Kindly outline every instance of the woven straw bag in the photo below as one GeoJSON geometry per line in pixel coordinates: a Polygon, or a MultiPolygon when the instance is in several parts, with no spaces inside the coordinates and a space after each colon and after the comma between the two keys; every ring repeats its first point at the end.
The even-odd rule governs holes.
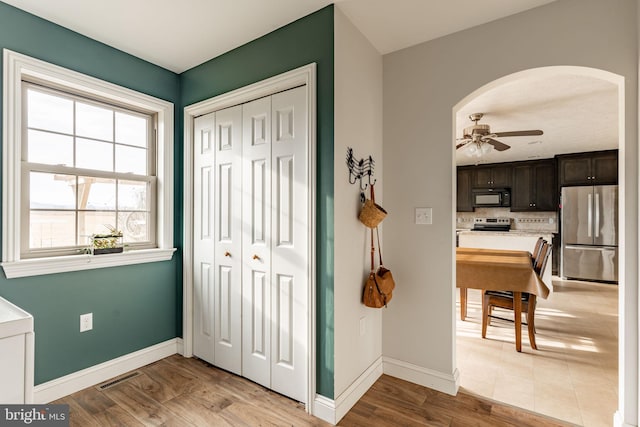
{"type": "Polygon", "coordinates": [[[366,200],[359,214],[359,220],[366,226],[372,229],[378,226],[387,215],[387,211],[377,204],[375,202],[374,186],[372,184],[370,187],[370,197],[372,198],[366,200]]]}
{"type": "Polygon", "coordinates": [[[386,217],[387,213],[382,207],[371,200],[367,199],[364,204],[359,214],[359,220],[366,226],[370,228],[374,228],[378,226],[382,220],[386,217]]]}

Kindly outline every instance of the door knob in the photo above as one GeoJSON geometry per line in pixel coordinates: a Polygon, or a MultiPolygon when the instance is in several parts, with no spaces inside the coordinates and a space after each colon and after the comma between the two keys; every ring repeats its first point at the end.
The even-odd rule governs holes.
{"type": "Polygon", "coordinates": [[[260,260],[260,257],[258,255],[254,254],[252,258],[255,260],[260,260]]]}
{"type": "Polygon", "coordinates": [[[231,253],[227,251],[226,251],[224,255],[226,257],[231,257],[231,253]]]}

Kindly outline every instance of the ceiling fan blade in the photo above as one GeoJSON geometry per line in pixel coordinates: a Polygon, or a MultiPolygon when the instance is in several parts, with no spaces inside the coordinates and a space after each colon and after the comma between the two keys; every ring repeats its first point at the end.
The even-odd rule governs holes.
{"type": "Polygon", "coordinates": [[[462,147],[467,145],[467,144],[472,141],[467,141],[456,145],[456,149],[458,149],[462,147]]]}
{"type": "Polygon", "coordinates": [[[501,132],[497,132],[493,134],[497,137],[523,136],[534,136],[543,135],[543,131],[541,130],[525,130],[523,131],[519,131],[501,132]]]}
{"type": "Polygon", "coordinates": [[[510,146],[494,139],[490,138],[486,138],[482,141],[491,144],[498,151],[504,151],[512,147],[510,147],[510,146]]]}

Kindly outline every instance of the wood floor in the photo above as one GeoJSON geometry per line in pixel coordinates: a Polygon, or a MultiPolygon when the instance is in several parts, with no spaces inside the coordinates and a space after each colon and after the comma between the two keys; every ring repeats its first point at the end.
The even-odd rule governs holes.
{"type": "MultiPolygon", "coordinates": [[[[303,405],[268,390],[252,382],[215,368],[202,361],[175,355],[137,370],[139,375],[100,391],[95,387],[88,388],[52,403],[70,405],[70,426],[148,426],[152,425],[177,426],[329,426],[324,422],[305,413],[303,405]]],[[[375,426],[540,426],[545,427],[570,425],[506,405],[500,404],[462,392],[455,397],[384,375],[374,385],[341,421],[340,426],[366,427],[375,426]]]]}

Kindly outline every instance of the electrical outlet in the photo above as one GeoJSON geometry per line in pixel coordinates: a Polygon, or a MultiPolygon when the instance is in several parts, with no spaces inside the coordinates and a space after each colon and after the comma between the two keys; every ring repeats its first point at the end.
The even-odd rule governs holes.
{"type": "Polygon", "coordinates": [[[92,313],[86,313],[88,314],[84,314],[80,315],[80,332],[84,332],[87,331],[92,330],[93,326],[93,324],[92,313]]]}
{"type": "Polygon", "coordinates": [[[360,319],[359,328],[360,336],[361,336],[365,335],[366,331],[366,317],[361,317],[360,319]]]}

